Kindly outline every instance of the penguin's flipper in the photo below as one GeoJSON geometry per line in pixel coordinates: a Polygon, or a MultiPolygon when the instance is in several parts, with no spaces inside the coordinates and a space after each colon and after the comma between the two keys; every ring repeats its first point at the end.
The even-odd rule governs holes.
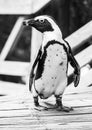
{"type": "Polygon", "coordinates": [[[65,41],[67,44],[68,48],[67,49],[69,61],[71,65],[74,69],[74,86],[77,87],[79,83],[80,79],[80,67],[78,63],[74,57],[70,46],[69,47],[69,43],[65,41]]]}
{"type": "Polygon", "coordinates": [[[31,91],[32,86],[35,75],[35,72],[34,71],[37,64],[40,58],[42,53],[41,48],[40,48],[38,52],[37,56],[32,66],[30,74],[29,83],[29,90],[31,91]]]}
{"type": "Polygon", "coordinates": [[[33,82],[34,76],[35,75],[31,69],[31,71],[29,81],[29,90],[31,91],[32,86],[33,82]]]}

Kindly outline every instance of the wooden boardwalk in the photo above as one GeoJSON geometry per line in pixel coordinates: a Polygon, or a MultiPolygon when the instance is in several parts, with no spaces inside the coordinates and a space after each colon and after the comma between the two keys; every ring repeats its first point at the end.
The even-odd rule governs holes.
{"type": "MultiPolygon", "coordinates": [[[[72,106],[74,109],[75,110],[68,113],[50,109],[47,112],[46,110],[42,111],[38,111],[34,109],[32,96],[27,89],[27,87],[26,85],[16,84],[6,82],[6,83],[1,81],[0,84],[0,95],[3,95],[1,96],[0,97],[0,130],[92,130],[92,87],[87,87],[90,83],[91,85],[92,78],[91,78],[92,73],[89,77],[88,76],[82,76],[80,84],[77,88],[74,88],[73,85],[70,85],[66,90],[63,97],[63,101],[64,105],[72,106]],[[87,77],[89,78],[89,82],[85,82],[85,80],[87,77]],[[84,84],[83,82],[84,79],[84,84]]],[[[49,107],[53,105],[55,103],[53,97],[52,97],[47,100],[41,100],[40,103],[49,107]]]]}

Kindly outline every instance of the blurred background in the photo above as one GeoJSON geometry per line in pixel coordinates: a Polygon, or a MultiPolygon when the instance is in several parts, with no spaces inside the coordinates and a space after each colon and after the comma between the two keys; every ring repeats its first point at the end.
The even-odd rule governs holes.
{"type": "MultiPolygon", "coordinates": [[[[30,17],[34,17],[38,15],[42,15],[44,14],[51,15],[57,22],[61,29],[63,34],[63,38],[67,37],[69,35],[85,24],[92,19],[92,0],[52,0],[49,4],[45,5],[47,6],[45,7],[37,12],[37,13],[28,16],[30,19],[30,17]]],[[[30,45],[31,37],[31,33],[30,28],[25,27],[21,36],[19,39],[17,45],[12,48],[7,57],[6,60],[19,61],[29,62],[30,60],[30,53],[31,43],[30,45]]],[[[13,27],[15,23],[19,16],[20,15],[0,15],[0,53],[2,49],[13,27]]],[[[0,78],[3,80],[13,80],[17,82],[20,82],[20,79],[15,77],[11,77],[7,76],[7,77],[1,75],[0,78]]]]}

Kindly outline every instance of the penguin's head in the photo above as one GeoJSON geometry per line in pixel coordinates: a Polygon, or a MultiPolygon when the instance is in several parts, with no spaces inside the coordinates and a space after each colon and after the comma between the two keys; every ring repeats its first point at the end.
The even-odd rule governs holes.
{"type": "Polygon", "coordinates": [[[56,29],[59,28],[55,21],[54,21],[52,17],[45,15],[41,15],[43,16],[38,16],[32,19],[24,20],[23,24],[27,26],[31,26],[35,28],[39,31],[43,33],[45,32],[49,32],[47,31],[52,32],[56,29]]]}

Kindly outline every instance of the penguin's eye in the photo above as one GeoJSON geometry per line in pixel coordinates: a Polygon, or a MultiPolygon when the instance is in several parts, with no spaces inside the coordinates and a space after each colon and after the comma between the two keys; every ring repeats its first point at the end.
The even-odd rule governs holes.
{"type": "Polygon", "coordinates": [[[39,20],[40,23],[44,23],[44,19],[40,19],[42,20],[39,20]]]}

